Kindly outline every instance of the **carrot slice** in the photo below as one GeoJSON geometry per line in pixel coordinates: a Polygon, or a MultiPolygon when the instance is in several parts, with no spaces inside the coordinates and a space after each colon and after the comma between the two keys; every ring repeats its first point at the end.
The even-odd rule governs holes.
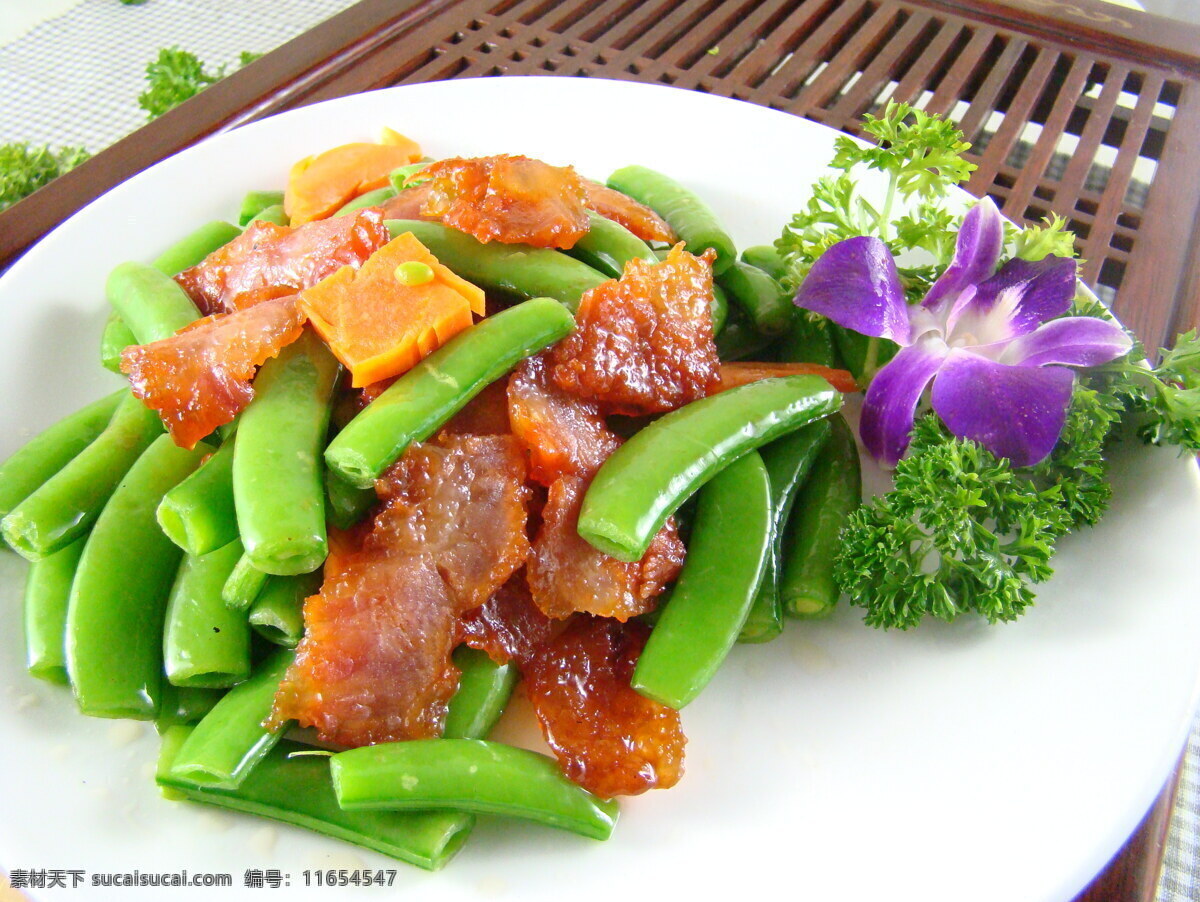
{"type": "Polygon", "coordinates": [[[412,234],[405,232],[374,253],[358,271],[346,266],[301,294],[301,306],[315,328],[341,362],[351,370],[353,387],[361,387],[405,372],[460,331],[472,325],[472,312],[484,314],[484,292],[444,267],[412,234]],[[396,269],[404,263],[427,266],[428,280],[407,285],[399,280],[396,269]]]}
{"type": "Polygon", "coordinates": [[[299,161],[291,169],[285,193],[284,208],[293,226],[329,216],[355,196],[387,185],[389,174],[396,168],[421,160],[421,149],[416,143],[389,129],[385,133],[385,144],[353,143],[339,146],[299,161]]]}
{"type": "Polygon", "coordinates": [[[713,394],[724,391],[762,379],[798,375],[817,375],[823,377],[837,390],[846,393],[858,392],[859,388],[850,372],[811,363],[773,362],[727,362],[720,365],[720,383],[708,393],[713,394]]]}

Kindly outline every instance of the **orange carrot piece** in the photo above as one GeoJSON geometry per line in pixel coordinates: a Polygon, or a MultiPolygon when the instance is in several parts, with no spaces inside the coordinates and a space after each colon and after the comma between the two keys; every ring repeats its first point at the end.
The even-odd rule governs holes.
{"type": "Polygon", "coordinates": [[[472,325],[472,312],[484,313],[484,292],[444,267],[410,232],[405,232],[374,253],[359,270],[347,266],[301,294],[301,306],[315,328],[341,362],[350,370],[353,387],[363,387],[405,372],[460,331],[472,325]],[[419,284],[404,284],[396,277],[397,266],[410,263],[425,264],[432,277],[419,284]]]}
{"type": "Polygon", "coordinates": [[[292,227],[330,216],[350,200],[365,192],[385,186],[392,170],[421,160],[421,149],[416,143],[388,129],[383,144],[353,143],[339,146],[299,161],[291,168],[285,192],[284,206],[292,227]]]}
{"type": "Polygon", "coordinates": [[[728,390],[760,379],[798,375],[817,375],[823,377],[837,390],[846,393],[858,392],[859,388],[850,372],[810,363],[772,362],[751,362],[723,362],[720,367],[721,382],[711,394],[728,390]]]}

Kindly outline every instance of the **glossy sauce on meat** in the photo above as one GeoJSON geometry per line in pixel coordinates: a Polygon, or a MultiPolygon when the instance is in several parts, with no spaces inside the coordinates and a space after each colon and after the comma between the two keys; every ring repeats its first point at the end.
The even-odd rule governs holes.
{"type": "Polygon", "coordinates": [[[557,630],[557,624],[540,611],[533,603],[523,570],[517,572],[486,603],[463,616],[459,623],[459,641],[471,647],[485,652],[497,663],[516,661],[522,663],[529,661],[537,649],[550,640],[557,630]]]}
{"type": "Polygon", "coordinates": [[[672,243],[677,240],[672,228],[651,209],[616,190],[591,180],[583,180],[587,207],[600,215],[621,225],[643,241],[672,243]]]}

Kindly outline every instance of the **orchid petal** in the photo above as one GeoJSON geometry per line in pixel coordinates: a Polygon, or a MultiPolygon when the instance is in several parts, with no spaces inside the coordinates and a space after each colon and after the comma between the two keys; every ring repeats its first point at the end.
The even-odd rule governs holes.
{"type": "Polygon", "coordinates": [[[1064,317],[1043,324],[1033,331],[1010,342],[998,358],[999,362],[1012,365],[1039,366],[1050,364],[1062,364],[1074,366],[1094,366],[1106,363],[1128,352],[1132,346],[1132,339],[1118,324],[1095,317],[1064,317]]]}
{"type": "Polygon", "coordinates": [[[986,197],[973,206],[965,216],[957,236],[954,256],[950,264],[933,285],[923,301],[923,307],[937,309],[944,300],[955,295],[966,287],[982,282],[992,275],[999,260],[1003,244],[1003,220],[993,201],[986,197]]]}
{"type": "Polygon", "coordinates": [[[948,349],[938,336],[929,335],[902,349],[876,375],[869,386],[864,400],[860,425],[860,433],[866,449],[883,464],[891,466],[900,460],[908,446],[914,422],[915,409],[926,387],[946,358],[948,349]]]}
{"type": "Polygon", "coordinates": [[[911,333],[906,302],[896,265],[885,243],[874,237],[860,236],[841,241],[827,249],[813,265],[796,294],[794,303],[799,307],[822,314],[837,324],[871,337],[887,338],[902,345],[911,344],[911,333]]]}
{"type": "Polygon", "coordinates": [[[1043,323],[1066,313],[1072,302],[1076,289],[1076,260],[1069,258],[1049,256],[1039,261],[1028,261],[1018,258],[1011,259],[992,277],[980,283],[974,301],[974,309],[982,316],[994,312],[1007,318],[1009,333],[1014,336],[1031,332],[1043,323]]]}
{"type": "Polygon", "coordinates": [[[1074,373],[1065,367],[1011,366],[996,362],[957,348],[948,355],[934,382],[931,398],[933,408],[954,435],[977,441],[998,457],[1008,457],[1016,467],[1029,466],[1042,460],[1052,451],[1061,433],[1073,387],[1074,373]]]}

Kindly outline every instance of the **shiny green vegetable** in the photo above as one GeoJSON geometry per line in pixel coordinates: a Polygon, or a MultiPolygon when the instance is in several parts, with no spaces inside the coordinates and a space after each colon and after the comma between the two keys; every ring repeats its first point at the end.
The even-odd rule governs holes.
{"type": "Polygon", "coordinates": [[[120,373],[120,360],[121,352],[127,347],[137,343],[135,336],[117,313],[113,311],[106,321],[101,338],[101,365],[110,371],[116,373],[120,373]]]}
{"type": "Polygon", "coordinates": [[[382,204],[396,196],[396,190],[390,186],[386,186],[365,193],[349,201],[334,213],[332,217],[339,217],[361,209],[382,204]]]}
{"type": "Polygon", "coordinates": [[[180,566],[169,598],[164,635],[164,656],[165,674],[169,682],[178,686],[205,688],[218,688],[232,686],[246,679],[250,672],[251,636],[245,613],[233,610],[224,603],[221,592],[224,584],[242,554],[241,544],[235,540],[224,547],[200,556],[187,555],[180,566]]]}
{"type": "Polygon", "coordinates": [[[760,358],[773,341],[771,337],[763,335],[756,330],[741,309],[736,306],[729,310],[723,328],[716,336],[716,347],[721,361],[731,361],[760,358]]]}
{"type": "Polygon", "coordinates": [[[378,501],[378,497],[373,487],[358,488],[349,484],[330,468],[325,469],[325,496],[327,521],[339,529],[345,530],[362,520],[378,501]]]}
{"type": "Polygon", "coordinates": [[[234,441],[226,439],[215,453],[190,476],[165,495],[156,513],[161,528],[174,543],[190,555],[203,555],[223,547],[239,537],[233,494],[232,480],[234,441]]]}
{"type": "Polygon", "coordinates": [[[271,576],[249,610],[248,620],[252,629],[269,642],[288,648],[294,648],[302,638],[304,629],[302,610],[304,599],[319,592],[323,576],[318,570],[311,573],[289,576],[271,576]]]}
{"type": "Polygon", "coordinates": [[[488,735],[506,706],[519,676],[515,663],[497,664],[486,653],[461,645],[454,653],[453,662],[460,669],[459,687],[449,703],[443,733],[444,738],[484,739],[488,735]]]}
{"type": "Polygon", "coordinates": [[[736,248],[732,239],[720,224],[715,214],[697,195],[665,175],[641,166],[633,165],[617,170],[608,179],[608,186],[651,208],[669,224],[691,253],[699,255],[709,248],[713,248],[717,255],[713,270],[720,275],[736,258],[736,248]]]}
{"type": "Polygon", "coordinates": [[[747,453],[712,478],[699,491],[698,503],[684,567],[637,663],[631,686],[643,695],[678,710],[694,700],[712,678],[737,639],[756,596],[768,558],[772,535],[771,488],[762,458],[754,451],[747,453]]]}
{"type": "Polygon", "coordinates": [[[233,453],[233,490],[238,526],[247,557],[257,569],[280,576],[309,572],[319,567],[328,554],[321,455],[327,433],[333,392],[340,369],[336,360],[314,332],[308,331],[261,367],[255,381],[255,397],[242,413],[233,453]]]}
{"type": "Polygon", "coordinates": [[[0,518],[7,516],[13,509],[64,467],[95,440],[105,429],[126,391],[117,391],[84,407],[60,420],[33,438],[0,465],[0,518]]]}
{"type": "Polygon", "coordinates": [[[163,622],[170,590],[181,552],[160,530],[153,514],[164,493],[191,472],[209,449],[202,444],[190,451],[175,446],[169,436],[162,435],[139,457],[112,494],[86,542],[71,589],[66,630],[67,669],[82,713],[93,716],[153,719],[158,713],[163,667],[163,622]]]}
{"type": "Polygon", "coordinates": [[[424,441],[486,386],[510,370],[516,363],[568,335],[574,327],[574,319],[563,305],[550,298],[535,298],[496,314],[463,331],[408,371],[353,419],[329,445],[325,452],[325,462],[348,484],[365,489],[415,441],[424,441]]]}
{"type": "Polygon", "coordinates": [[[239,225],[245,227],[265,210],[274,206],[282,206],[284,202],[284,193],[280,191],[250,191],[244,197],[240,208],[238,221],[239,225]]]}
{"type": "Polygon", "coordinates": [[[788,273],[788,266],[773,245],[755,245],[743,250],[741,256],[742,261],[763,271],[779,282],[783,282],[788,273]]]}
{"type": "Polygon", "coordinates": [[[590,229],[566,253],[611,278],[621,278],[626,263],[633,259],[640,259],[656,263],[659,258],[646,243],[621,225],[594,212],[589,210],[590,229]]]}
{"type": "Polygon", "coordinates": [[[24,597],[24,629],[27,665],[29,672],[37,678],[63,685],[68,684],[64,640],[70,591],[85,539],[81,538],[59,551],[31,564],[28,571],[24,597]]]}
{"type": "Polygon", "coordinates": [[[199,723],[179,749],[170,768],[170,775],[201,785],[235,789],[278,742],[285,731],[284,726],[270,732],[261,725],[270,715],[277,688],[293,659],[291,650],[279,649],[259,665],[249,679],[230,689],[199,723]]]}
{"type": "Polygon", "coordinates": [[[24,557],[33,561],[63,548],[88,531],[122,478],[142,453],[164,431],[157,414],[128,392],[124,393],[115,411],[101,433],[71,460],[12,509],[0,524],[4,539],[24,557]]]}
{"type": "Polygon", "coordinates": [[[437,810],[444,809],[524,818],[596,839],[607,839],[615,825],[618,809],[615,802],[596,797],[565,777],[554,759],[527,750],[481,740],[465,739],[435,739],[385,743],[342,752],[330,758],[330,774],[339,804],[345,809],[437,810]]]}
{"type": "Polygon", "coordinates": [[[367,848],[428,870],[437,870],[444,866],[464,844],[475,818],[458,812],[416,812],[344,811],[339,805],[330,784],[327,762],[321,757],[303,756],[289,757],[308,748],[286,740],[264,758],[235,790],[222,789],[184,779],[172,773],[173,755],[187,737],[187,727],[174,727],[164,735],[157,780],[165,794],[261,816],[302,827],[367,848]]]}
{"type": "Polygon", "coordinates": [[[207,256],[230,242],[241,234],[241,229],[227,222],[216,220],[205,224],[171,246],[152,262],[154,268],[169,276],[173,276],[202,262],[207,256]]]}
{"type": "Polygon", "coordinates": [[[771,485],[771,541],[762,581],[739,637],[740,642],[766,642],[782,633],[782,611],[778,585],[781,562],[783,533],[798,492],[806,480],[815,458],[828,439],[830,432],[830,417],[806,426],[763,447],[760,451],[771,485]]]}
{"type": "Polygon", "coordinates": [[[780,580],[780,596],[784,613],[792,617],[811,618],[823,616],[831,612],[841,594],[833,575],[835,557],[839,549],[839,534],[850,516],[861,504],[861,473],[858,452],[852,433],[842,417],[833,417],[830,439],[815,460],[809,478],[798,496],[782,549],[783,568],[780,580]]]}
{"type": "Polygon", "coordinates": [[[221,590],[221,597],[225,604],[233,610],[242,611],[249,609],[264,589],[269,579],[268,574],[254,566],[248,555],[243,552],[235,565],[221,590]]]}
{"type": "Polygon", "coordinates": [[[756,381],[691,403],[669,413],[639,431],[608,458],[597,473],[584,498],[578,522],[578,534],[600,551],[625,561],[639,561],[668,516],[700,486],[745,453],[841,408],[842,396],[819,376],[793,376],[756,381]]]}
{"type": "Polygon", "coordinates": [[[215,689],[184,687],[177,687],[163,680],[158,717],[155,722],[156,730],[161,734],[173,726],[197,723],[218,703],[225,693],[225,689],[215,689]]]}
{"type": "Polygon", "coordinates": [[[283,204],[269,206],[265,208],[254,217],[251,222],[255,222],[259,221],[271,223],[282,226],[289,226],[290,220],[286,213],[283,204]]]}
{"type": "Polygon", "coordinates": [[[482,243],[471,236],[438,223],[409,220],[388,220],[387,224],[393,237],[409,231],[444,264],[460,276],[485,289],[524,299],[544,297],[553,298],[574,312],[583,293],[605,281],[607,276],[557,250],[497,242],[482,243]]]}
{"type": "Polygon", "coordinates": [[[740,261],[733,261],[717,278],[732,303],[738,305],[747,315],[751,323],[759,333],[769,336],[778,336],[784,333],[798,314],[791,298],[779,283],[761,270],[740,261]]]}
{"type": "Polygon", "coordinates": [[[794,318],[787,331],[778,342],[777,358],[782,361],[814,363],[830,367],[841,368],[840,359],[835,344],[830,322],[824,319],[814,322],[802,313],[794,318]]]}
{"type": "Polygon", "coordinates": [[[186,293],[171,277],[155,267],[135,262],[125,262],[112,269],[104,289],[111,305],[121,317],[139,344],[147,344],[170,336],[201,317],[201,313],[186,293]]]}

